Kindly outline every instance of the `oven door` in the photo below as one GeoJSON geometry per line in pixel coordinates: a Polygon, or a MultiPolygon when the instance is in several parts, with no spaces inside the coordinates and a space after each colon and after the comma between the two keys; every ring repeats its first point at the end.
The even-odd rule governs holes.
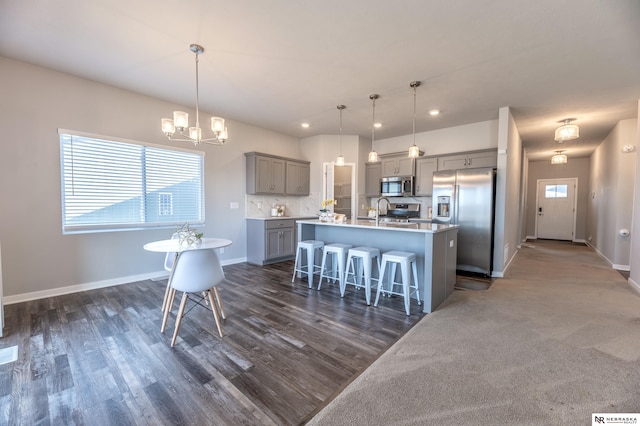
{"type": "Polygon", "coordinates": [[[398,177],[387,177],[381,178],[380,185],[380,192],[381,196],[403,196],[403,182],[402,178],[398,177]]]}

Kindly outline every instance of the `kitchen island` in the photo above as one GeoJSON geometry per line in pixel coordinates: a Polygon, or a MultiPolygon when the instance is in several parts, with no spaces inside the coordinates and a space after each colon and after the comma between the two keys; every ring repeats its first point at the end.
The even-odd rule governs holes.
{"type": "Polygon", "coordinates": [[[322,222],[318,220],[297,220],[297,241],[314,239],[323,241],[326,243],[346,243],[355,246],[367,246],[380,249],[382,253],[392,250],[406,251],[415,253],[417,257],[418,278],[421,297],[423,301],[423,312],[430,313],[438,307],[453,291],[456,279],[457,236],[458,226],[427,223],[382,222],[378,224],[373,220],[362,220],[354,219],[344,223],[322,222]]]}

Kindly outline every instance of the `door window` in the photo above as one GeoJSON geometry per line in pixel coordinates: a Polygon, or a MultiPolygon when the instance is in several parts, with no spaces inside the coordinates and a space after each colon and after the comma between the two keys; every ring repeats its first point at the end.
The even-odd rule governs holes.
{"type": "Polygon", "coordinates": [[[564,184],[554,184],[552,185],[545,185],[545,198],[567,198],[568,194],[568,185],[564,184]]]}

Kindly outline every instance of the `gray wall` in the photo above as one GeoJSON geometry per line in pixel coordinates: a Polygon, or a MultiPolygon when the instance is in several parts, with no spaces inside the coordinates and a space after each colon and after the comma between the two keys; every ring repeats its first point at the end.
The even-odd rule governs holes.
{"type": "Polygon", "coordinates": [[[556,165],[551,165],[550,160],[538,161],[529,161],[528,170],[528,176],[527,195],[525,208],[526,218],[526,236],[530,238],[535,238],[536,208],[537,184],[537,179],[551,179],[578,178],[578,183],[576,221],[576,233],[573,240],[581,241],[585,241],[589,187],[589,172],[590,162],[589,158],[570,158],[566,164],[556,165]]]}
{"type": "Polygon", "coordinates": [[[621,120],[613,130],[595,151],[590,158],[590,178],[588,206],[587,228],[586,233],[587,241],[618,269],[629,269],[630,257],[631,238],[618,235],[621,228],[631,229],[633,213],[633,196],[636,173],[637,149],[630,153],[623,152],[622,147],[628,144],[636,146],[638,119],[621,120]]]}
{"type": "Polygon", "coordinates": [[[638,152],[640,148],[640,101],[638,101],[638,115],[635,142],[633,144],[635,148],[636,166],[636,170],[634,182],[634,198],[631,237],[630,264],[630,274],[629,281],[636,286],[637,289],[640,293],[640,168],[637,164],[638,152]]]}
{"type": "MultiPolygon", "coordinates": [[[[170,116],[173,110],[182,109],[195,114],[192,109],[17,61],[0,57],[0,125],[2,137],[0,145],[0,239],[2,243],[4,296],[37,292],[30,296],[45,297],[55,289],[72,286],[77,290],[90,283],[117,284],[162,271],[163,254],[144,252],[143,243],[168,237],[173,230],[153,230],[74,235],[62,235],[58,127],[67,129],[170,146],[194,147],[167,141],[160,129],[160,118],[170,116]]],[[[202,145],[197,149],[205,152],[206,227],[203,231],[205,235],[229,238],[234,242],[221,256],[226,262],[246,258],[244,197],[245,189],[245,159],[243,153],[249,151],[262,151],[296,158],[300,158],[300,143],[297,139],[238,122],[228,121],[229,141],[222,147],[202,145]],[[240,209],[230,209],[230,202],[237,202],[240,209]]]]}

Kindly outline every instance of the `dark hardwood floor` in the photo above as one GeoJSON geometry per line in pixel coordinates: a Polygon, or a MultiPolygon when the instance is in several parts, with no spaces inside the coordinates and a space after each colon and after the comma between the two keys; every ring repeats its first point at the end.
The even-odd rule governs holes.
{"type": "Polygon", "coordinates": [[[324,283],[320,291],[308,289],[306,281],[291,282],[292,261],[266,267],[238,264],[224,267],[227,279],[219,286],[227,317],[223,324],[224,338],[218,336],[211,312],[197,305],[185,316],[175,348],[169,347],[178,305],[176,301],[165,334],[160,334],[161,314],[160,307],[166,281],[147,281],[5,306],[6,329],[0,347],[19,346],[18,361],[0,366],[0,424],[21,425],[110,425],[203,424],[289,425],[302,424],[424,316],[414,301],[411,316],[405,316],[401,298],[383,298],[378,307],[366,306],[363,291],[349,287],[344,298],[340,298],[338,286],[324,283]]]}

